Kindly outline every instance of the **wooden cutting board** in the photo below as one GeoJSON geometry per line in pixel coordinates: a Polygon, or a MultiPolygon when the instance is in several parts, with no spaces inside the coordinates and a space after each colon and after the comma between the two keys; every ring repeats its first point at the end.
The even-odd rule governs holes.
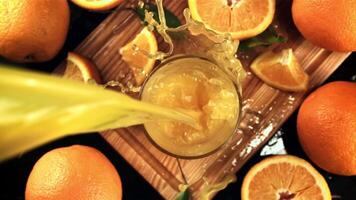
{"type": "MultiPolygon", "coordinates": [[[[150,143],[144,132],[143,126],[137,126],[103,132],[100,134],[166,199],[174,199],[178,191],[178,186],[186,181],[190,184],[195,198],[207,182],[211,184],[221,181],[229,174],[237,173],[237,178],[241,179],[238,171],[249,158],[260,149],[283,123],[298,107],[304,98],[306,93],[287,93],[272,88],[262,82],[251,74],[247,79],[243,87],[243,114],[240,127],[228,143],[213,154],[204,158],[191,160],[179,159],[179,166],[176,158],[170,156],[160,151],[150,143]],[[185,177],[180,173],[179,167],[183,170],[185,177]]],[[[116,80],[125,83],[133,79],[129,69],[121,59],[119,49],[131,40],[142,28],[142,24],[134,13],[126,8],[134,4],[131,0],[122,4],[109,16],[76,48],[75,52],[91,58],[95,62],[99,69],[104,81],[116,80]]],[[[288,42],[271,48],[284,48],[289,47],[293,48],[296,55],[302,66],[310,76],[310,90],[319,85],[332,74],[350,53],[331,52],[313,45],[301,37],[293,25],[290,15],[290,0],[285,0],[277,2],[277,11],[274,23],[288,36],[288,42]]],[[[172,11],[183,21],[182,12],[187,6],[186,0],[164,0],[165,7],[172,11]]],[[[240,56],[246,69],[253,58],[266,49],[262,48],[240,56]]],[[[65,66],[64,62],[56,69],[56,73],[63,73],[65,66]]],[[[158,40],[159,46],[164,49],[163,41],[158,40]]]]}

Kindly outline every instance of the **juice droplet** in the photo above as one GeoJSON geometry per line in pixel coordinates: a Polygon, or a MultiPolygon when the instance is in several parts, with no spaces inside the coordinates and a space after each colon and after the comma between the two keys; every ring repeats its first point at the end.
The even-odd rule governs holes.
{"type": "Polygon", "coordinates": [[[138,1],[138,6],[139,8],[143,8],[145,5],[146,4],[142,1],[138,1]]]}
{"type": "MultiPolygon", "coordinates": [[[[242,56],[241,54],[241,58],[245,60],[251,59],[250,58],[250,56],[248,55],[243,54],[242,56]]],[[[250,74],[251,76],[251,73],[250,74]]]]}
{"type": "Polygon", "coordinates": [[[242,104],[242,105],[246,106],[250,106],[248,105],[254,102],[254,99],[247,99],[243,101],[242,104]]]}
{"type": "Polygon", "coordinates": [[[235,150],[241,143],[243,140],[243,138],[239,139],[231,148],[231,150],[235,150]]]}
{"type": "Polygon", "coordinates": [[[291,95],[289,95],[288,98],[288,100],[292,102],[295,101],[295,97],[291,95]]]}
{"type": "Polygon", "coordinates": [[[135,86],[130,82],[126,83],[126,85],[121,83],[122,82],[112,80],[108,82],[103,85],[103,87],[115,87],[119,88],[121,92],[127,94],[125,93],[132,92],[136,93],[139,92],[141,90],[141,86],[135,86]]]}
{"type": "Polygon", "coordinates": [[[240,153],[239,156],[243,158],[250,154],[253,150],[259,146],[269,135],[273,130],[275,126],[275,122],[274,124],[271,120],[268,125],[264,128],[257,132],[259,133],[255,135],[255,136],[247,145],[240,153]]]}
{"type": "Polygon", "coordinates": [[[349,79],[352,81],[356,81],[356,75],[354,75],[349,79]]]}
{"type": "Polygon", "coordinates": [[[220,191],[226,188],[228,184],[229,184],[236,181],[236,178],[235,174],[227,174],[223,180],[217,183],[213,184],[208,183],[205,179],[205,181],[204,185],[199,195],[199,199],[202,200],[207,200],[211,199],[211,196],[219,191],[220,191]]]}
{"type": "Polygon", "coordinates": [[[234,158],[231,164],[233,165],[231,166],[235,166],[233,167],[237,166],[237,160],[238,159],[234,158]]]}

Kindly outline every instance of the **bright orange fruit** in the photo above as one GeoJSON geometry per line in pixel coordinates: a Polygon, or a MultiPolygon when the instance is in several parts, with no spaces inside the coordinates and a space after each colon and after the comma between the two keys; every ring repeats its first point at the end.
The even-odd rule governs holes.
{"type": "Polygon", "coordinates": [[[262,54],[255,59],[251,65],[251,69],[255,75],[271,86],[282,90],[295,92],[307,90],[309,77],[303,70],[293,52],[292,49],[285,49],[278,53],[275,53],[271,51],[266,52],[262,54]]]}
{"type": "Polygon", "coordinates": [[[158,47],[156,39],[153,33],[145,27],[141,32],[137,34],[133,40],[120,49],[120,53],[122,56],[122,60],[126,62],[129,66],[133,72],[137,85],[141,85],[151,71],[155,63],[155,59],[150,58],[148,54],[152,54],[153,55],[157,53],[158,47]]]}
{"type": "Polygon", "coordinates": [[[72,52],[68,52],[66,69],[65,70],[63,77],[66,77],[71,79],[76,80],[87,82],[93,79],[96,83],[100,84],[101,82],[101,78],[96,66],[92,61],[85,57],[76,53],[72,52]]]}
{"type": "Polygon", "coordinates": [[[31,172],[26,185],[25,198],[27,200],[80,200],[118,200],[122,199],[122,187],[120,177],[115,168],[103,154],[94,148],[80,145],[74,145],[72,146],[59,148],[49,151],[38,160],[34,166],[31,172]]]}
{"type": "Polygon", "coordinates": [[[356,175],[356,83],[341,81],[337,81],[325,85],[319,88],[308,96],[301,106],[299,110],[297,121],[297,129],[300,142],[304,150],[310,159],[318,166],[332,173],[343,175],[356,175]]]}
{"type": "Polygon", "coordinates": [[[281,200],[294,199],[331,200],[331,194],[328,186],[324,178],[306,161],[297,157],[289,155],[285,155],[281,156],[274,156],[267,158],[253,166],[246,175],[243,181],[241,192],[241,200],[272,200],[277,199],[281,200]]]}
{"type": "Polygon", "coordinates": [[[103,11],[111,9],[119,5],[123,0],[71,0],[72,2],[80,7],[90,10],[97,11],[103,11]]]}
{"type": "Polygon", "coordinates": [[[306,39],[317,45],[330,50],[339,51],[356,51],[356,11],[356,0],[324,0],[320,1],[312,0],[293,0],[292,9],[293,20],[298,29],[306,39]]]}
{"type": "Polygon", "coordinates": [[[275,8],[275,0],[188,0],[189,6],[193,19],[204,23],[206,27],[220,33],[230,33],[233,39],[244,39],[255,36],[264,31],[271,23],[274,16],[275,8]]]}
{"type": "Polygon", "coordinates": [[[37,0],[33,1],[17,0],[0,0],[0,55],[8,59],[18,62],[43,62],[52,59],[59,51],[63,45],[68,31],[70,14],[69,8],[67,0],[37,0]]]}

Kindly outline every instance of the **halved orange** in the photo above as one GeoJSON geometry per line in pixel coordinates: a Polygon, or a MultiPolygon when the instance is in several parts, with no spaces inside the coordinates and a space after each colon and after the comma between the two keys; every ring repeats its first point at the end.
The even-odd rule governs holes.
{"type": "Polygon", "coordinates": [[[275,11],[275,0],[189,0],[188,3],[193,19],[204,23],[206,27],[220,33],[230,33],[233,39],[244,39],[255,36],[264,31],[271,23],[273,19],[275,11]]]}
{"type": "Polygon", "coordinates": [[[92,61],[85,57],[76,53],[72,52],[68,52],[66,69],[65,70],[63,77],[68,78],[75,80],[87,82],[93,80],[97,83],[101,83],[101,78],[96,66],[92,61]]]}
{"type": "Polygon", "coordinates": [[[145,27],[141,31],[141,32],[137,34],[133,40],[120,49],[120,53],[122,56],[123,61],[125,61],[129,66],[132,69],[137,85],[141,85],[149,73],[152,69],[155,63],[155,59],[149,57],[149,55],[154,55],[157,51],[158,47],[157,46],[157,42],[154,34],[145,27]]]}
{"type": "Polygon", "coordinates": [[[331,200],[331,194],[326,181],[313,166],[306,161],[297,157],[289,155],[285,155],[281,156],[275,156],[267,158],[253,166],[246,175],[243,181],[241,192],[241,200],[289,200],[296,199],[315,200],[331,200]]]}
{"type": "Polygon", "coordinates": [[[103,11],[111,9],[119,5],[123,0],[71,0],[72,2],[80,7],[90,10],[97,11],[103,11]]]}
{"type": "Polygon", "coordinates": [[[258,78],[262,79],[266,83],[271,86],[277,88],[281,90],[297,92],[298,91],[303,91],[307,90],[309,77],[303,70],[294,54],[292,49],[285,49],[280,52],[276,53],[272,51],[268,51],[264,53],[259,56],[253,61],[251,65],[251,69],[258,78]]]}

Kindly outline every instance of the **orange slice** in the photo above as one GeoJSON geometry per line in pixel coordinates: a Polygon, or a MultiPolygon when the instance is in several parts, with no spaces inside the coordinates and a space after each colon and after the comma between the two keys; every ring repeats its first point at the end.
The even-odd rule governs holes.
{"type": "Polygon", "coordinates": [[[302,199],[325,200],[331,200],[331,194],[328,186],[324,178],[306,161],[297,157],[288,155],[282,156],[275,156],[267,158],[252,167],[244,178],[241,191],[241,200],[267,200],[271,199],[282,200],[302,199]]]}
{"type": "Polygon", "coordinates": [[[146,28],[143,28],[141,32],[137,34],[135,38],[130,42],[120,49],[120,53],[122,56],[123,61],[125,61],[129,66],[132,69],[137,85],[141,85],[149,73],[152,69],[155,63],[155,59],[149,58],[149,54],[153,55],[153,54],[157,53],[157,42],[155,37],[153,33],[146,28]]]}
{"type": "Polygon", "coordinates": [[[307,90],[308,83],[309,77],[303,70],[294,54],[292,49],[285,49],[278,53],[275,53],[271,51],[266,52],[256,58],[251,65],[251,69],[258,78],[262,79],[266,83],[271,86],[282,90],[295,92],[299,91],[303,91],[307,90]]]}
{"type": "Polygon", "coordinates": [[[101,83],[101,78],[96,66],[93,62],[83,56],[80,55],[73,52],[69,52],[68,55],[67,60],[67,64],[63,77],[68,78],[75,80],[87,82],[89,82],[92,80],[96,82],[97,83],[101,83]]]}
{"type": "Polygon", "coordinates": [[[220,33],[230,33],[233,39],[244,39],[255,36],[264,31],[271,23],[274,16],[275,8],[275,0],[189,0],[188,3],[193,19],[204,23],[206,27],[220,33]]]}
{"type": "Polygon", "coordinates": [[[119,5],[123,0],[71,0],[73,3],[85,9],[96,11],[102,11],[111,9],[119,5]]]}

